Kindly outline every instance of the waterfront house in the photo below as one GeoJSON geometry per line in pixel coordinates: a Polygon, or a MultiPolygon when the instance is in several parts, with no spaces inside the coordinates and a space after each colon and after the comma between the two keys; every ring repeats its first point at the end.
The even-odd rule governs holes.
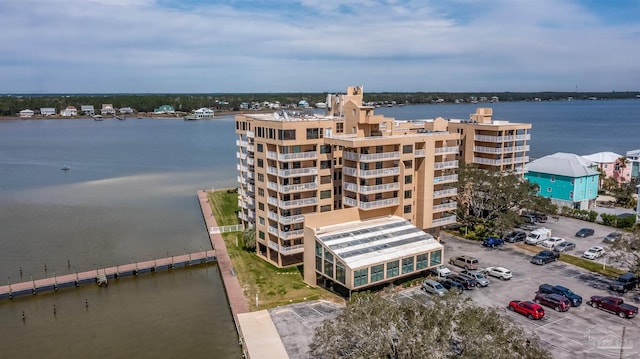
{"type": "Polygon", "coordinates": [[[26,118],[31,117],[34,115],[34,111],[29,109],[24,109],[26,110],[22,110],[19,112],[19,116],[22,118],[26,118]]]}
{"type": "Polygon", "coordinates": [[[154,109],[154,114],[174,114],[175,112],[175,110],[173,106],[169,105],[163,105],[158,108],[154,109]]]}
{"type": "Polygon", "coordinates": [[[63,111],[62,109],[61,116],[67,117],[70,117],[77,116],[78,112],[75,106],[67,106],[63,111]]]}
{"type": "Polygon", "coordinates": [[[54,108],[40,108],[40,114],[43,116],[54,116],[56,113],[56,109],[54,108]]]}
{"type": "Polygon", "coordinates": [[[101,114],[104,115],[111,115],[115,114],[115,110],[112,104],[102,104],[101,110],[101,114]]]}
{"type": "Polygon", "coordinates": [[[626,155],[627,159],[631,164],[631,174],[632,180],[638,180],[639,177],[640,179],[640,149],[636,149],[636,150],[627,151],[626,155]]]}
{"type": "Polygon", "coordinates": [[[81,105],[81,112],[85,115],[91,116],[95,115],[95,110],[93,105],[81,105]]]}
{"type": "Polygon", "coordinates": [[[214,116],[214,111],[208,108],[201,108],[199,109],[194,111],[194,117],[197,119],[202,119],[213,118],[214,116]]]}
{"type": "Polygon", "coordinates": [[[609,177],[614,179],[619,183],[630,182],[631,178],[632,168],[630,161],[624,159],[622,155],[611,152],[600,152],[589,155],[581,156],[591,162],[594,167],[599,168],[601,172],[605,177],[609,177]]]}
{"type": "Polygon", "coordinates": [[[134,110],[130,107],[123,107],[119,109],[120,114],[124,114],[122,115],[129,114],[133,114],[134,112],[134,110]]]}
{"type": "Polygon", "coordinates": [[[582,157],[575,154],[561,152],[546,156],[529,163],[525,167],[525,179],[539,186],[537,195],[550,198],[553,203],[562,206],[585,210],[593,207],[598,194],[599,174],[595,169],[591,167],[591,162],[582,157]]]}

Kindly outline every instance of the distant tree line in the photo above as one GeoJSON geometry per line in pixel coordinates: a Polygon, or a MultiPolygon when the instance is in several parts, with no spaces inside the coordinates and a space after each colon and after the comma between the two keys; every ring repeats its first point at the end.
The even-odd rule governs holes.
{"type": "MultiPolygon", "coordinates": [[[[24,109],[31,109],[37,112],[42,107],[54,107],[58,112],[70,105],[75,107],[79,110],[81,105],[93,105],[96,110],[100,109],[103,103],[112,104],[115,108],[130,107],[139,112],[152,112],[156,108],[162,105],[172,105],[177,111],[188,112],[203,107],[221,111],[239,111],[241,103],[264,102],[279,102],[283,105],[296,104],[301,100],[305,100],[312,105],[318,102],[325,102],[328,93],[246,93],[192,94],[110,94],[80,95],[44,94],[4,95],[0,97],[0,116],[14,116],[24,109]]],[[[593,98],[602,99],[621,99],[636,98],[638,92],[594,92],[590,93],[566,92],[480,92],[476,93],[468,92],[459,93],[437,92],[379,92],[379,93],[364,93],[364,101],[368,102],[384,104],[394,103],[399,104],[425,104],[438,102],[453,103],[457,100],[463,102],[468,102],[475,98],[479,100],[484,97],[490,99],[495,96],[501,101],[532,101],[536,99],[543,101],[565,100],[570,97],[576,100],[593,98]]]]}

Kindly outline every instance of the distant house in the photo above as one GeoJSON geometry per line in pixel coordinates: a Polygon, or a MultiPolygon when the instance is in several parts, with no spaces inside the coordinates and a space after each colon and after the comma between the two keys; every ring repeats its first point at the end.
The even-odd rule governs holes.
{"type": "Polygon", "coordinates": [[[91,116],[95,115],[95,110],[93,105],[81,105],[81,109],[80,110],[84,115],[88,115],[91,116]]]}
{"type": "Polygon", "coordinates": [[[242,109],[247,109],[249,108],[249,104],[245,102],[242,102],[239,107],[242,111],[242,109]]]}
{"type": "Polygon", "coordinates": [[[154,109],[154,114],[174,114],[175,112],[175,110],[173,106],[169,105],[163,105],[158,108],[154,109]]]}
{"type": "Polygon", "coordinates": [[[104,115],[111,115],[115,114],[115,110],[112,104],[102,104],[101,110],[101,114],[104,115]]]}
{"type": "Polygon", "coordinates": [[[134,110],[130,107],[124,107],[119,109],[120,114],[133,114],[134,112],[134,110]]]}
{"type": "Polygon", "coordinates": [[[63,110],[61,111],[61,115],[65,117],[68,117],[77,116],[78,112],[76,108],[73,106],[68,106],[63,110]]]}
{"type": "Polygon", "coordinates": [[[40,108],[40,114],[43,116],[52,116],[56,115],[56,109],[54,108],[40,108]]]}
{"type": "Polygon", "coordinates": [[[208,108],[201,108],[199,109],[194,111],[194,116],[196,119],[200,119],[213,118],[214,116],[214,111],[208,108]]]}
{"type": "Polygon", "coordinates": [[[536,160],[525,165],[525,179],[539,186],[537,195],[550,198],[556,205],[580,209],[588,209],[593,207],[598,193],[599,173],[591,167],[591,163],[582,157],[575,154],[559,152],[536,160]]]}
{"type": "Polygon", "coordinates": [[[34,115],[34,111],[29,109],[24,109],[26,110],[22,110],[19,112],[19,116],[22,118],[31,117],[34,115]]]}
{"type": "Polygon", "coordinates": [[[636,149],[636,150],[627,151],[626,156],[628,160],[631,164],[631,177],[636,179],[639,178],[640,174],[640,149],[636,149]]]}
{"type": "Polygon", "coordinates": [[[632,168],[631,162],[627,160],[624,164],[620,160],[623,156],[619,154],[611,152],[601,152],[588,155],[582,157],[593,163],[594,166],[600,169],[605,176],[613,178],[619,183],[626,182],[630,182],[631,178],[632,168]]]}

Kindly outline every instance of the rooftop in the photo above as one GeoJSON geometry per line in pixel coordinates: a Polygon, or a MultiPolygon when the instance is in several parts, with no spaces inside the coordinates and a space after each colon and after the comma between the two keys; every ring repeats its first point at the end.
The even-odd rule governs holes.
{"type": "Polygon", "coordinates": [[[582,157],[575,154],[558,152],[554,154],[543,157],[525,165],[527,171],[572,177],[574,178],[595,175],[599,174],[597,171],[589,167],[591,163],[582,157]]]}

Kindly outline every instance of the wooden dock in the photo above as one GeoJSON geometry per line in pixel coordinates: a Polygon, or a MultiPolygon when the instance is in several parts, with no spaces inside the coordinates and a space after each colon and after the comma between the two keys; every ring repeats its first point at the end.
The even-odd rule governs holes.
{"type": "Polygon", "coordinates": [[[108,279],[113,279],[126,276],[134,276],[143,273],[154,272],[158,271],[207,263],[216,261],[215,251],[212,250],[198,252],[132,263],[128,264],[118,265],[114,267],[104,268],[62,275],[39,279],[32,279],[27,281],[0,286],[0,298],[7,298],[12,299],[18,296],[27,295],[34,295],[41,292],[50,291],[56,291],[61,288],[70,287],[77,287],[87,284],[92,284],[96,285],[98,277],[105,277],[108,279]]]}

